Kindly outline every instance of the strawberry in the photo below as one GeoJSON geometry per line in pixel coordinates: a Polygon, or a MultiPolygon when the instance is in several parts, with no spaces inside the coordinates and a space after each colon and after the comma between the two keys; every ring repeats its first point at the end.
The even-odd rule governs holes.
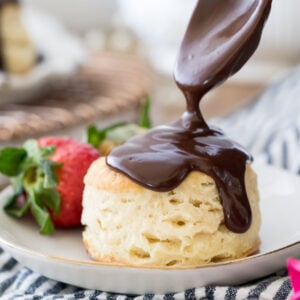
{"type": "Polygon", "coordinates": [[[5,148],[0,151],[0,172],[10,177],[13,187],[13,194],[8,198],[4,208],[7,213],[16,217],[21,217],[30,211],[40,227],[40,233],[47,234],[53,233],[55,227],[65,228],[79,225],[82,211],[82,195],[84,186],[83,179],[91,163],[99,157],[99,153],[91,146],[69,138],[61,137],[44,137],[37,140],[29,140],[20,148],[5,148]],[[19,201],[25,198],[25,201],[19,201]]]}
{"type": "Polygon", "coordinates": [[[79,225],[82,211],[82,195],[84,187],[83,179],[89,167],[93,161],[99,157],[99,153],[93,148],[90,145],[78,142],[69,138],[43,137],[38,140],[38,145],[41,147],[55,146],[56,150],[54,154],[50,156],[50,160],[57,163],[63,163],[63,167],[56,170],[56,174],[58,178],[57,192],[59,192],[61,199],[60,213],[57,216],[52,210],[51,217],[56,227],[69,227],[79,225]]]}

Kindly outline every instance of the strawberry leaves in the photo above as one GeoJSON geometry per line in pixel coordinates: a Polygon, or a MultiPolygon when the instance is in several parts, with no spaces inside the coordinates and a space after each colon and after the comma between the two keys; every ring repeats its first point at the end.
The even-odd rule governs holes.
{"type": "Polygon", "coordinates": [[[54,226],[52,222],[49,214],[45,208],[45,206],[41,202],[37,194],[33,192],[29,197],[30,206],[31,212],[34,217],[40,228],[40,232],[43,234],[50,234],[54,232],[54,226]]]}
{"type": "Polygon", "coordinates": [[[13,193],[8,197],[4,206],[4,210],[10,215],[15,217],[20,218],[30,211],[40,228],[41,234],[50,234],[54,232],[54,226],[50,218],[49,209],[58,214],[60,210],[60,195],[57,190],[58,181],[55,170],[63,165],[51,161],[49,158],[57,149],[51,146],[43,147],[39,147],[36,140],[28,140],[22,147],[18,148],[9,147],[0,150],[0,172],[10,178],[13,186],[13,193]]]}
{"type": "Polygon", "coordinates": [[[0,172],[5,175],[10,177],[15,176],[17,176],[21,171],[21,166],[22,162],[26,159],[27,153],[25,149],[19,148],[13,148],[9,147],[0,151],[0,172]]]}
{"type": "Polygon", "coordinates": [[[150,129],[152,126],[152,122],[150,116],[150,112],[151,100],[149,96],[147,96],[143,106],[142,110],[140,114],[139,123],[138,125],[141,127],[148,129],[150,129]]]}
{"type": "Polygon", "coordinates": [[[97,129],[96,126],[92,125],[89,126],[87,131],[87,135],[88,143],[96,148],[98,148],[100,143],[104,141],[106,138],[108,133],[113,130],[117,128],[122,127],[128,124],[129,123],[124,122],[120,122],[109,126],[102,129],[97,129]]]}
{"type": "Polygon", "coordinates": [[[119,122],[100,129],[94,125],[90,125],[87,130],[87,142],[91,145],[97,149],[99,149],[101,144],[106,140],[112,140],[112,143],[117,145],[124,142],[132,136],[141,133],[143,129],[150,129],[152,126],[150,115],[151,100],[149,96],[147,96],[143,104],[143,106],[139,116],[138,124],[135,124],[127,122],[119,122]]]}

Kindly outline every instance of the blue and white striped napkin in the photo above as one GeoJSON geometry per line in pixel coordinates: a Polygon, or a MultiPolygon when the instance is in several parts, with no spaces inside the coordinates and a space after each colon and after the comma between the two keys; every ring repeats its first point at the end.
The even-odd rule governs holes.
{"type": "MultiPolygon", "coordinates": [[[[294,173],[300,174],[300,68],[296,68],[283,82],[272,86],[250,105],[223,119],[213,121],[216,125],[220,127],[230,136],[248,148],[252,153],[256,160],[287,169],[294,173]]],[[[240,286],[233,286],[229,287],[217,286],[196,287],[193,289],[174,294],[158,295],[149,294],[136,296],[128,295],[119,295],[93,290],[86,290],[49,279],[22,266],[7,253],[0,249],[0,299],[6,300],[11,299],[33,300],[44,299],[94,299],[121,300],[138,299],[142,300],[161,299],[165,300],[182,299],[190,300],[201,299],[247,299],[251,300],[258,299],[268,299],[281,300],[288,299],[291,294],[291,285],[286,270],[278,270],[278,273],[240,286]]]]}

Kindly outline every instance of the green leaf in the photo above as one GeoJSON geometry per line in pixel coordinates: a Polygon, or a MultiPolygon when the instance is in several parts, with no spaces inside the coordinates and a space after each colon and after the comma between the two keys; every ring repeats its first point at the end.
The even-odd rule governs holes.
{"type": "Polygon", "coordinates": [[[40,232],[44,234],[50,234],[54,232],[54,227],[48,209],[58,214],[60,210],[60,197],[59,193],[56,189],[58,182],[55,170],[63,165],[52,161],[48,158],[55,153],[56,147],[51,146],[39,147],[38,142],[32,139],[25,142],[22,148],[6,148],[0,151],[0,171],[6,175],[11,177],[11,181],[14,191],[7,199],[4,208],[5,212],[10,215],[19,218],[23,216],[30,210],[33,216],[40,228],[40,232]],[[20,203],[19,198],[24,193],[26,196],[24,203],[20,203]]]}
{"type": "Polygon", "coordinates": [[[12,194],[7,197],[5,203],[3,207],[5,210],[9,208],[15,207],[15,205],[19,196],[23,193],[23,189],[22,187],[18,187],[18,188],[14,190],[12,194]]]}
{"type": "Polygon", "coordinates": [[[40,150],[41,157],[46,158],[54,154],[56,150],[56,147],[54,146],[48,146],[44,147],[41,147],[39,148],[40,150]]]}
{"type": "MultiPolygon", "coordinates": [[[[94,125],[89,126],[87,130],[87,139],[88,143],[95,147],[97,149],[98,149],[100,145],[106,138],[108,134],[119,127],[125,126],[130,124],[127,122],[118,122],[120,123],[115,123],[102,129],[99,129],[94,125]]],[[[147,96],[142,109],[140,116],[138,125],[143,128],[147,128],[147,129],[152,127],[152,123],[150,119],[150,109],[151,101],[149,96],[147,96]]]]}
{"type": "Polygon", "coordinates": [[[6,207],[4,208],[6,213],[12,216],[19,218],[23,217],[28,211],[30,206],[30,202],[26,201],[24,205],[23,206],[19,208],[15,207],[6,207]]]}
{"type": "Polygon", "coordinates": [[[100,144],[104,141],[106,137],[108,132],[118,127],[125,126],[123,125],[129,124],[126,122],[117,122],[119,123],[115,123],[102,129],[97,129],[96,126],[92,125],[91,124],[88,128],[87,135],[88,143],[98,149],[100,144]]]}
{"type": "Polygon", "coordinates": [[[23,147],[27,152],[28,156],[33,158],[35,162],[39,162],[41,156],[40,149],[36,140],[30,139],[24,143],[23,147]]]}
{"type": "Polygon", "coordinates": [[[20,218],[26,214],[29,208],[30,204],[27,200],[24,204],[24,205],[18,207],[18,203],[17,202],[18,198],[22,195],[24,191],[22,186],[17,186],[12,194],[6,198],[6,201],[4,207],[5,212],[12,216],[19,218],[20,218]]]}
{"type": "Polygon", "coordinates": [[[25,159],[26,159],[27,155],[26,151],[22,148],[16,148],[8,147],[1,150],[0,151],[0,172],[5,175],[11,177],[19,175],[22,171],[22,164],[25,159]]]}
{"type": "Polygon", "coordinates": [[[22,190],[22,193],[24,189],[23,186],[23,176],[24,174],[22,173],[17,176],[11,178],[11,182],[14,192],[20,191],[20,194],[22,190]]]}
{"type": "Polygon", "coordinates": [[[30,208],[33,216],[40,228],[40,233],[45,234],[52,234],[54,231],[54,226],[50,217],[50,214],[44,208],[39,205],[35,195],[31,193],[30,200],[31,203],[30,208]]]}
{"type": "Polygon", "coordinates": [[[14,193],[10,195],[6,198],[6,200],[4,206],[3,205],[4,210],[6,210],[10,208],[15,206],[17,200],[20,194],[14,193]]]}
{"type": "Polygon", "coordinates": [[[143,129],[139,126],[136,124],[130,123],[132,124],[128,124],[121,127],[115,128],[115,129],[108,132],[107,135],[106,139],[113,142],[113,144],[118,145],[122,144],[132,137],[143,132],[143,129]]]}
{"type": "Polygon", "coordinates": [[[87,134],[87,140],[89,144],[96,148],[100,147],[99,146],[99,145],[104,138],[102,133],[93,125],[92,125],[88,127],[87,134]]]}
{"type": "Polygon", "coordinates": [[[55,214],[59,214],[61,205],[60,196],[60,195],[56,189],[54,188],[52,189],[46,189],[40,192],[40,194],[38,195],[44,205],[51,209],[55,214]]]}
{"type": "Polygon", "coordinates": [[[120,127],[124,126],[128,124],[128,122],[118,122],[106,127],[103,129],[101,130],[105,133],[105,137],[106,136],[108,132],[117,128],[120,127]]]}
{"type": "Polygon", "coordinates": [[[44,174],[44,182],[43,187],[46,188],[46,189],[55,187],[58,183],[57,175],[56,175],[54,166],[53,165],[51,161],[44,159],[42,159],[40,167],[44,174]]]}
{"type": "Polygon", "coordinates": [[[150,117],[150,110],[151,100],[149,96],[147,96],[143,106],[143,108],[140,115],[139,124],[140,127],[146,128],[148,129],[152,127],[152,123],[150,117]]]}

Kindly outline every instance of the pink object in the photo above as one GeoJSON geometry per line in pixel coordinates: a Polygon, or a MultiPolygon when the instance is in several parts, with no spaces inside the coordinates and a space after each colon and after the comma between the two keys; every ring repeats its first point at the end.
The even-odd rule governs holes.
{"type": "Polygon", "coordinates": [[[293,289],[293,294],[291,300],[300,300],[300,260],[295,259],[293,258],[289,258],[287,262],[287,266],[289,275],[293,289]]]}

